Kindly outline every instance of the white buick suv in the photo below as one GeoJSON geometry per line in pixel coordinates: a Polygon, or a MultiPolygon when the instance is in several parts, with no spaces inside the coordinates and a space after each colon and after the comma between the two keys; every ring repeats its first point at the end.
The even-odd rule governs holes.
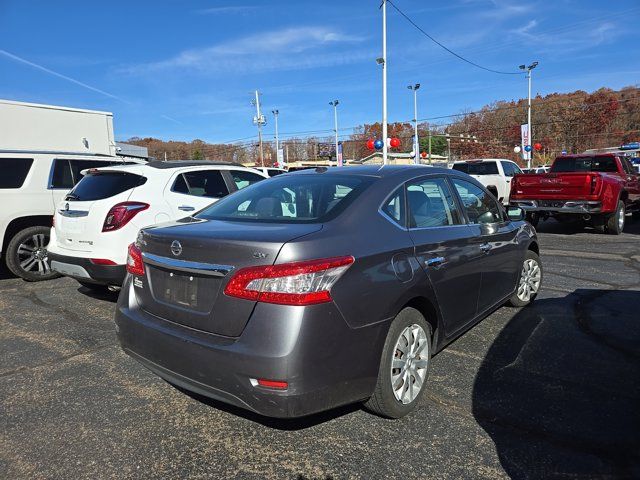
{"type": "Polygon", "coordinates": [[[125,276],[128,245],[135,241],[139,230],[145,227],[190,216],[226,195],[269,177],[253,169],[230,163],[201,161],[196,162],[178,161],[159,162],[154,161],[147,164],[92,169],[85,172],[85,176],[65,197],[56,208],[48,251],[51,268],[60,274],[74,278],[87,288],[96,289],[121,285],[125,276]]]}

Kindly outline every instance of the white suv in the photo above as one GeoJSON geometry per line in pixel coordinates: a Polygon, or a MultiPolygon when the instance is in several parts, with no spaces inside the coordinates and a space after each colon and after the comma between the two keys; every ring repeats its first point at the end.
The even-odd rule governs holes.
{"type": "Polygon", "coordinates": [[[128,163],[118,157],[110,156],[86,156],[45,152],[11,151],[0,151],[0,242],[0,254],[11,272],[16,275],[30,281],[47,280],[60,275],[51,270],[48,258],[47,247],[53,214],[55,206],[82,177],[81,171],[91,168],[128,163]]]}
{"type": "Polygon", "coordinates": [[[509,204],[510,189],[511,180],[514,175],[523,173],[519,166],[515,162],[505,159],[473,159],[454,163],[452,169],[466,173],[473,177],[486,187],[499,201],[505,205],[509,204]]]}
{"type": "Polygon", "coordinates": [[[202,161],[198,162],[175,161],[163,162],[154,161],[144,165],[101,168],[88,171],[85,176],[57,207],[49,247],[49,257],[52,269],[61,274],[74,278],[87,288],[98,288],[121,285],[125,276],[128,245],[136,240],[138,232],[141,228],[190,216],[219,199],[237,190],[268,177],[256,170],[228,163],[202,161]]]}

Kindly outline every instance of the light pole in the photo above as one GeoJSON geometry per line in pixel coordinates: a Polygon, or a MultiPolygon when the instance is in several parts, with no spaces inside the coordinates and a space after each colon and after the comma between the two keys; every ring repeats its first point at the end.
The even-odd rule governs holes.
{"type": "MultiPolygon", "coordinates": [[[[536,61],[528,66],[524,65],[520,65],[519,68],[527,71],[528,89],[528,116],[527,125],[529,146],[533,145],[532,136],[531,113],[531,84],[532,70],[537,67],[539,62],[536,61]]],[[[532,151],[528,151],[530,152],[526,152],[527,158],[527,167],[531,168],[532,151]]]]}
{"type": "Polygon", "coordinates": [[[264,155],[262,137],[262,126],[266,124],[266,120],[263,114],[261,114],[260,107],[259,92],[257,89],[255,92],[255,99],[252,103],[256,106],[256,115],[253,120],[254,124],[256,124],[258,128],[259,144],[259,149],[260,163],[263,168],[264,166],[264,155]]]}
{"type": "Polygon", "coordinates": [[[275,136],[276,156],[276,161],[279,165],[280,164],[279,151],[279,147],[278,126],[278,120],[279,110],[276,109],[271,111],[274,116],[275,124],[275,136]]]}
{"type": "Polygon", "coordinates": [[[414,153],[415,153],[414,158],[414,163],[419,164],[419,146],[418,131],[418,127],[417,98],[417,91],[420,87],[419,82],[414,85],[409,85],[407,88],[413,91],[414,101],[414,153]]]}
{"type": "Polygon", "coordinates": [[[334,122],[335,142],[336,162],[338,162],[338,124],[337,107],[339,103],[339,100],[335,100],[328,103],[333,106],[334,110],[334,122]]]}
{"type": "Polygon", "coordinates": [[[382,65],[383,80],[382,93],[383,109],[382,116],[383,165],[388,163],[387,154],[388,153],[387,138],[388,133],[387,130],[387,54],[386,9],[386,0],[382,0],[382,19],[383,23],[382,38],[382,57],[378,63],[382,65]]]}

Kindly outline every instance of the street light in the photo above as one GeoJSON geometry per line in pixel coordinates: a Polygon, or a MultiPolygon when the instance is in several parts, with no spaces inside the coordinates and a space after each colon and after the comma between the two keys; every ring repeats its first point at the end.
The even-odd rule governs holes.
{"type": "Polygon", "coordinates": [[[338,124],[337,107],[339,103],[339,99],[338,101],[337,99],[328,103],[334,107],[334,122],[335,142],[336,162],[338,162],[338,124]]]}
{"type": "Polygon", "coordinates": [[[279,152],[279,147],[278,126],[278,120],[279,110],[276,109],[271,111],[274,116],[275,122],[275,132],[276,160],[279,165],[277,166],[280,166],[279,152]]]}
{"type": "MultiPolygon", "coordinates": [[[[528,135],[528,144],[532,146],[532,136],[531,113],[531,74],[532,70],[538,66],[539,62],[536,61],[528,66],[524,65],[524,64],[519,66],[519,69],[527,71],[528,87],[528,119],[527,123],[528,135]]],[[[527,160],[527,167],[531,169],[531,152],[526,152],[527,160]]]]}
{"type": "Polygon", "coordinates": [[[412,90],[414,95],[414,120],[413,118],[414,124],[414,163],[419,164],[419,146],[418,131],[418,127],[417,98],[417,91],[420,87],[419,82],[414,85],[408,85],[408,89],[412,90]]]}

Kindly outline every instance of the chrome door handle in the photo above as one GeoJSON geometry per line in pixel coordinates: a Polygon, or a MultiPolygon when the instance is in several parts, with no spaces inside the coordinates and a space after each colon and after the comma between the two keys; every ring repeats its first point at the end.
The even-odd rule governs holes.
{"type": "Polygon", "coordinates": [[[445,262],[445,258],[443,257],[433,257],[435,258],[430,258],[425,261],[426,266],[429,267],[437,267],[441,265],[441,264],[445,262]]]}
{"type": "Polygon", "coordinates": [[[483,252],[488,253],[492,248],[490,244],[489,243],[485,243],[480,245],[480,248],[483,252]]]}
{"type": "Polygon", "coordinates": [[[186,205],[182,205],[178,207],[179,210],[184,211],[194,211],[195,209],[195,207],[186,205]]]}

